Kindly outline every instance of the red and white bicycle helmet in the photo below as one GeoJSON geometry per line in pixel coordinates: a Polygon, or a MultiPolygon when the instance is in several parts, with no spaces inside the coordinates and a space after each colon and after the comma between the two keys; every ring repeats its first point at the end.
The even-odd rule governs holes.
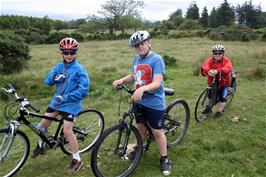
{"type": "Polygon", "coordinates": [[[212,49],[212,52],[220,51],[221,52],[225,52],[225,47],[222,45],[216,44],[218,45],[214,45],[212,49]]]}
{"type": "Polygon", "coordinates": [[[67,38],[62,39],[59,43],[59,48],[61,51],[66,50],[72,50],[77,51],[79,47],[79,44],[75,39],[66,37],[67,38]]]}
{"type": "Polygon", "coordinates": [[[134,47],[142,42],[147,40],[151,38],[150,33],[144,30],[142,31],[138,31],[133,34],[132,35],[129,40],[129,45],[130,47],[134,47]]]}

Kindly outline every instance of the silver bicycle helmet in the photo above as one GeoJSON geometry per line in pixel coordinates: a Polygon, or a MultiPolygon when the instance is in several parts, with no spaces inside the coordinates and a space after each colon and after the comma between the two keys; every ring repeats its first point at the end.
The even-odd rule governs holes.
{"type": "Polygon", "coordinates": [[[214,45],[212,49],[212,52],[218,51],[225,52],[225,47],[222,45],[216,44],[218,45],[214,45]]]}
{"type": "Polygon", "coordinates": [[[144,30],[142,31],[138,31],[133,34],[132,35],[129,40],[129,45],[130,47],[134,47],[142,42],[147,40],[151,38],[150,33],[144,30]]]}

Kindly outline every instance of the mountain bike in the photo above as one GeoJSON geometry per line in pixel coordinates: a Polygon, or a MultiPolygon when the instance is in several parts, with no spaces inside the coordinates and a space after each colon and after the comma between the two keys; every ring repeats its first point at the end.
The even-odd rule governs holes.
{"type": "MultiPolygon", "coordinates": [[[[213,79],[211,85],[207,86],[200,95],[197,101],[195,109],[195,118],[197,122],[200,122],[208,118],[210,114],[213,107],[214,106],[219,102],[219,79],[223,73],[219,73],[221,74],[217,74],[213,79]],[[207,105],[210,109],[210,111],[209,112],[205,112],[207,105]]],[[[224,110],[228,109],[231,104],[232,101],[236,92],[237,85],[236,78],[238,77],[238,73],[236,72],[232,72],[231,75],[232,80],[231,83],[230,87],[228,88],[228,92],[226,98],[226,104],[224,110]]]]}
{"type": "MultiPolygon", "coordinates": [[[[151,128],[148,124],[146,120],[143,120],[144,125],[146,126],[148,131],[146,135],[143,140],[137,128],[133,125],[133,121],[135,118],[132,101],[128,101],[129,105],[128,111],[123,113],[122,119],[120,119],[118,124],[111,127],[105,130],[93,148],[92,153],[91,160],[91,164],[93,172],[97,177],[112,176],[117,176],[124,177],[128,176],[133,173],[141,157],[143,151],[148,151],[150,144],[154,139],[151,128]]],[[[171,103],[167,107],[164,115],[165,121],[164,126],[164,130],[167,140],[167,146],[171,147],[178,144],[184,137],[188,129],[190,120],[190,113],[188,104],[184,100],[180,99],[176,99],[171,103]]],[[[123,91],[124,90],[131,95],[135,92],[123,85],[118,87],[118,91],[123,91]]],[[[166,95],[173,95],[174,93],[173,89],[167,89],[166,87],[165,92],[166,95]]],[[[122,100],[122,92],[121,92],[120,97],[119,106],[122,100]]]]}
{"type": "MultiPolygon", "coordinates": [[[[11,95],[15,98],[15,101],[6,105],[4,111],[5,116],[7,120],[5,128],[0,128],[0,176],[8,177],[13,175],[18,172],[27,160],[30,150],[30,142],[27,135],[23,131],[19,130],[21,122],[23,123],[42,139],[45,144],[45,149],[55,149],[59,146],[65,154],[70,155],[71,153],[71,148],[69,142],[64,138],[63,129],[63,120],[60,116],[57,118],[48,117],[44,115],[39,114],[40,109],[35,105],[31,103],[28,99],[24,97],[18,96],[15,89],[11,84],[7,84],[6,88],[2,88],[5,92],[11,95]],[[48,134],[43,132],[29,121],[30,117],[35,117],[43,119],[47,119],[58,123],[56,130],[53,135],[49,136],[48,134]],[[18,116],[14,117],[14,110],[18,110],[18,116]],[[30,108],[36,112],[29,112],[30,108]]],[[[85,109],[79,113],[74,124],[73,131],[77,138],[79,146],[79,152],[83,153],[91,149],[103,131],[104,127],[104,118],[102,114],[98,111],[93,109],[85,109]]]]}

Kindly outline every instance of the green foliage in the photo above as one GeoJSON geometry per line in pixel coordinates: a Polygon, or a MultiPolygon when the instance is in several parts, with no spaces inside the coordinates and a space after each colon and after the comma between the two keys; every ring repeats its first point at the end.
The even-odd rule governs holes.
{"type": "Polygon", "coordinates": [[[8,74],[20,72],[22,71],[26,64],[26,60],[30,60],[29,52],[29,48],[28,46],[21,37],[13,33],[9,32],[0,32],[0,73],[4,74],[8,74]]]}
{"type": "Polygon", "coordinates": [[[189,19],[195,20],[199,19],[199,8],[197,6],[196,1],[193,1],[188,8],[186,15],[186,18],[189,19]]]}
{"type": "Polygon", "coordinates": [[[47,38],[46,41],[46,43],[53,44],[59,43],[59,41],[66,37],[69,37],[70,35],[71,34],[60,32],[56,32],[54,33],[50,33],[47,38]]]}
{"type": "Polygon", "coordinates": [[[261,79],[265,79],[266,76],[266,72],[265,68],[263,68],[260,66],[257,67],[251,70],[250,77],[252,79],[258,80],[261,79]]]}
{"type": "Polygon", "coordinates": [[[177,59],[175,57],[167,55],[166,55],[161,56],[163,57],[166,67],[169,66],[176,66],[177,62],[177,59]]]}
{"type": "Polygon", "coordinates": [[[181,30],[193,30],[200,29],[201,27],[198,21],[189,19],[186,20],[180,25],[178,29],[181,30]]]}
{"type": "Polygon", "coordinates": [[[219,26],[224,25],[229,27],[230,26],[234,24],[235,17],[234,10],[227,1],[228,0],[224,0],[224,4],[223,2],[217,10],[216,19],[216,26],[219,26]]]}
{"type": "Polygon", "coordinates": [[[266,33],[264,33],[261,37],[261,39],[260,40],[264,42],[266,42],[266,33]]]}
{"type": "Polygon", "coordinates": [[[71,32],[71,37],[75,39],[80,42],[84,41],[84,38],[82,34],[78,32],[73,32],[72,34],[71,32]]]}
{"type": "Polygon", "coordinates": [[[231,27],[229,28],[225,26],[220,26],[217,28],[210,30],[208,34],[208,37],[213,40],[223,40],[228,41],[226,40],[234,41],[232,40],[247,41],[254,40],[257,38],[256,35],[251,28],[244,26],[238,25],[240,26],[231,27]]]}

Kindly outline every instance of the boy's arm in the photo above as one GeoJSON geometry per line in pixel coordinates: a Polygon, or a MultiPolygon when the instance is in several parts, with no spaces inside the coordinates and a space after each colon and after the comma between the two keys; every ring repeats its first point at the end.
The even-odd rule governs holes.
{"type": "Polygon", "coordinates": [[[134,80],[134,76],[133,73],[130,74],[120,79],[114,81],[113,84],[112,84],[115,89],[118,85],[121,85],[132,82],[134,80]]]}
{"type": "Polygon", "coordinates": [[[204,76],[208,76],[208,72],[210,71],[211,60],[210,59],[206,59],[208,60],[204,60],[206,61],[202,64],[201,69],[201,74],[204,76]]]}
{"type": "Polygon", "coordinates": [[[230,73],[232,70],[232,64],[230,60],[226,60],[226,64],[221,68],[219,68],[217,69],[218,73],[222,72],[226,74],[230,73]]]}

